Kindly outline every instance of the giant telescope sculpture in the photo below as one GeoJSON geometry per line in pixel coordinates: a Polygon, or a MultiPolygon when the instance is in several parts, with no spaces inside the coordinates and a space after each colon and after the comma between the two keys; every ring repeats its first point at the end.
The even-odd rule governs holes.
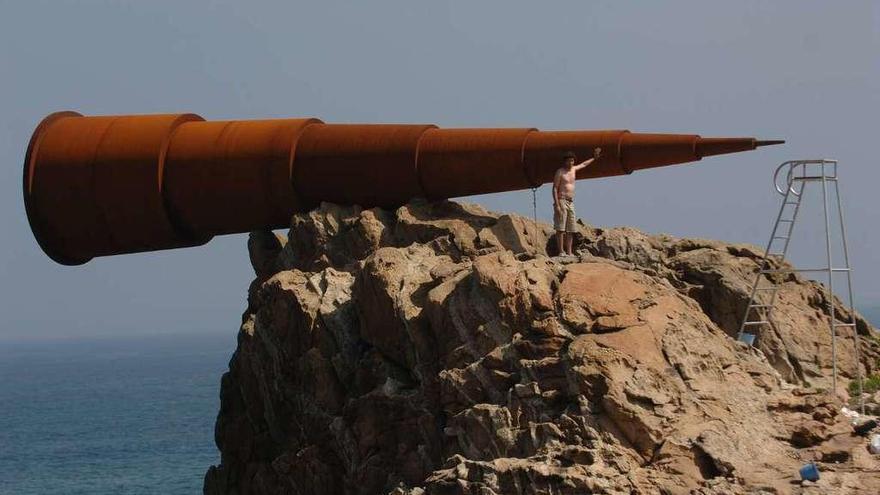
{"type": "Polygon", "coordinates": [[[760,141],[753,138],[703,138],[697,135],[632,133],[626,130],[542,131],[532,128],[441,129],[434,125],[390,124],[327,124],[315,118],[262,120],[207,121],[194,114],[177,114],[86,117],[74,112],[57,112],[45,118],[34,131],[26,153],[23,176],[24,200],[30,226],[41,248],[56,262],[67,265],[83,264],[95,257],[202,245],[217,235],[287,227],[293,213],[311,209],[323,201],[394,208],[416,197],[438,199],[532,188],[551,181],[566,150],[587,158],[595,147],[603,148],[602,158],[578,174],[578,179],[624,175],[642,169],[696,161],[707,156],[745,151],[784,141],[760,141]]]}

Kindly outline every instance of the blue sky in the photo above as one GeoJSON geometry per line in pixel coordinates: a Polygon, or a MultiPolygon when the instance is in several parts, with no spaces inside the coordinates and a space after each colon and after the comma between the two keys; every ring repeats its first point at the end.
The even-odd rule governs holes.
{"type": "MultiPolygon", "coordinates": [[[[0,220],[5,242],[0,254],[0,307],[4,315],[0,339],[236,331],[250,276],[244,235],[221,237],[202,248],[99,259],[80,267],[57,266],[41,252],[30,234],[21,199],[21,162],[33,127],[48,113],[69,108],[88,115],[193,111],[209,119],[315,116],[329,122],[390,122],[433,123],[443,126],[532,126],[544,129],[628,128],[634,131],[698,133],[708,137],[745,135],[788,139],[785,146],[579,184],[577,208],[583,218],[595,225],[631,225],[648,231],[765,244],[778,203],[769,182],[777,163],[794,158],[831,157],[839,159],[858,305],[880,307],[878,208],[877,118],[880,108],[880,7],[871,1],[609,2],[342,2],[0,1],[0,220]]],[[[792,248],[795,263],[814,266],[823,246],[821,210],[806,209],[792,248]]],[[[519,192],[470,198],[492,209],[531,214],[531,193],[519,192]]],[[[541,189],[539,215],[550,218],[549,190],[541,189]]]]}

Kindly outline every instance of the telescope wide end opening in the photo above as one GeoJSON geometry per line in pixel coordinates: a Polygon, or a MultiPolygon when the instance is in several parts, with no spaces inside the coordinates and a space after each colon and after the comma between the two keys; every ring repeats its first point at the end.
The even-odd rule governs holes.
{"type": "Polygon", "coordinates": [[[46,255],[59,264],[69,266],[76,266],[84,264],[91,260],[91,257],[85,258],[67,256],[49,242],[48,237],[45,232],[46,223],[36,212],[31,200],[31,189],[33,177],[35,152],[44,133],[48,127],[58,120],[69,117],[83,117],[80,113],[73,111],[59,111],[46,116],[36,127],[29,141],[23,164],[23,200],[29,225],[36,241],[46,255]]]}

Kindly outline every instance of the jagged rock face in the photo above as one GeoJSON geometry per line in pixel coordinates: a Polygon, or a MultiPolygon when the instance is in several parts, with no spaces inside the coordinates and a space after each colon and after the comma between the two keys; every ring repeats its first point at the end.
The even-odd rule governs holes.
{"type": "MultiPolygon", "coordinates": [[[[328,205],[294,218],[287,244],[267,233],[253,233],[248,245],[257,277],[252,285],[236,351],[223,378],[216,436],[222,462],[206,473],[206,494],[494,494],[877,493],[880,489],[880,465],[838,413],[842,398],[825,392],[830,379],[830,345],[823,297],[817,286],[791,276],[778,299],[774,328],[749,348],[733,339],[760,256],[752,247],[647,235],[631,229],[579,229],[577,260],[548,258],[545,246],[552,246],[547,227],[513,215],[498,216],[473,205],[442,202],[410,204],[394,212],[328,205]],[[821,461],[822,479],[811,487],[797,484],[797,468],[813,459],[821,461]]],[[[837,344],[841,382],[855,374],[851,335],[842,329],[837,344]]],[[[873,371],[880,349],[865,320],[858,319],[863,338],[862,369],[873,371]]]]}
{"type": "MultiPolygon", "coordinates": [[[[763,253],[753,246],[727,244],[717,241],[694,239],[674,239],[667,236],[649,236],[630,228],[600,229],[584,228],[582,244],[585,250],[597,256],[631,263],[633,267],[664,278],[698,302],[707,316],[730,336],[737,335],[763,253]]],[[[827,298],[822,286],[792,274],[776,275],[775,283],[783,285],[775,300],[771,329],[759,334],[755,344],[787,382],[831,389],[832,363],[832,350],[827,298]]],[[[844,327],[837,330],[837,366],[846,379],[855,376],[853,328],[844,327]]],[[[863,349],[862,363],[868,373],[877,372],[880,359],[876,345],[869,345],[863,349]]],[[[857,329],[862,336],[874,336],[869,323],[856,314],[857,329]]],[[[845,321],[850,321],[850,310],[835,298],[835,313],[845,321]]],[[[791,267],[787,264],[773,263],[772,268],[791,267]]],[[[769,303],[769,296],[759,302],[769,303]]]]}

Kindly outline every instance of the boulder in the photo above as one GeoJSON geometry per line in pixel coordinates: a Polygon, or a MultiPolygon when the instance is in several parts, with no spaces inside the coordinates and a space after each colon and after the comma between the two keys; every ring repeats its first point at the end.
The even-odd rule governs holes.
{"type": "MultiPolygon", "coordinates": [[[[628,228],[600,229],[580,224],[577,237],[578,258],[548,258],[551,229],[516,215],[497,215],[473,204],[415,202],[393,211],[326,204],[292,219],[289,243],[273,243],[269,233],[254,234],[248,244],[256,273],[235,352],[222,382],[216,437],[222,459],[205,474],[205,494],[230,494],[613,494],[877,493],[880,488],[880,460],[869,455],[840,413],[846,390],[830,391],[830,344],[826,298],[819,285],[790,275],[776,280],[783,285],[771,327],[751,348],[734,340],[761,257],[757,247],[650,235],[628,228]],[[823,478],[808,487],[799,483],[798,468],[815,459],[823,478]]],[[[861,363],[853,359],[852,333],[839,332],[838,361],[842,386],[854,376],[857,365],[866,373],[875,371],[880,350],[873,328],[855,314],[862,340],[861,363]]]]}

